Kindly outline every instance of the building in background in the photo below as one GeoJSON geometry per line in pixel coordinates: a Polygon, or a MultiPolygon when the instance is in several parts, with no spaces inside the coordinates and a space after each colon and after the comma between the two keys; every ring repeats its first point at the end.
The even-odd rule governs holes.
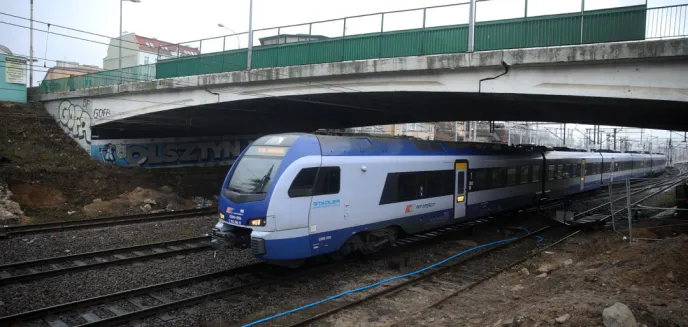
{"type": "Polygon", "coordinates": [[[76,62],[61,61],[57,60],[55,65],[49,69],[44,78],[44,80],[51,80],[76,76],[100,71],[102,70],[100,67],[92,65],[81,65],[76,62]]]}
{"type": "MultiPolygon", "coordinates": [[[[200,53],[199,49],[185,46],[181,46],[168,42],[162,41],[152,38],[140,36],[134,33],[122,34],[122,68],[142,65],[153,64],[160,60],[186,56],[199,55],[200,53]]],[[[119,38],[112,38],[107,51],[107,55],[103,60],[103,69],[108,70],[119,69],[119,38]]]]}
{"type": "Polygon", "coordinates": [[[0,101],[16,102],[21,103],[27,103],[27,64],[30,59],[19,56],[14,56],[11,50],[5,46],[0,45],[0,101]]]}
{"type": "Polygon", "coordinates": [[[328,37],[320,35],[298,34],[281,34],[272,36],[260,38],[259,40],[261,45],[270,45],[290,43],[298,42],[313,41],[328,39],[328,37]]]}

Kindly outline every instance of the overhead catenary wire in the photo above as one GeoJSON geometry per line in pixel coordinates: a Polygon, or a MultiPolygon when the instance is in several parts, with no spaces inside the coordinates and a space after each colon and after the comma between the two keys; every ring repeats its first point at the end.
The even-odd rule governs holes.
{"type": "MultiPolygon", "coordinates": [[[[111,46],[110,43],[106,43],[102,42],[79,37],[72,36],[64,34],[34,28],[34,31],[37,31],[61,36],[75,39],[88,42],[111,46]]],[[[335,87],[343,89],[347,89],[356,92],[361,92],[361,91],[350,88],[334,85],[330,85],[326,83],[319,82],[315,82],[315,83],[331,87],[335,87]]],[[[77,29],[64,27],[64,28],[88,34],[92,34],[100,37],[111,38],[106,36],[77,29]]],[[[10,25],[27,29],[30,29],[30,27],[12,23],[0,21],[2,23],[10,25]]],[[[23,17],[0,12],[0,14],[3,14],[22,19],[29,20],[28,18],[23,17]]],[[[125,40],[129,43],[136,44],[137,48],[126,48],[129,49],[137,49],[138,47],[138,43],[131,41],[125,40]]],[[[288,74],[279,73],[281,76],[290,77],[288,74]]],[[[50,26],[51,23],[43,22],[39,22],[50,26]]],[[[211,60],[217,63],[222,63],[221,61],[211,60]]],[[[248,70],[249,73],[256,74],[255,72],[248,70]]],[[[189,56],[184,56],[182,57],[177,57],[177,59],[187,57],[189,56]]],[[[120,47],[119,45],[114,47],[120,47]]],[[[53,25],[54,26],[60,26],[58,25],[53,25]]],[[[311,85],[312,83],[308,84],[311,85]]]]}

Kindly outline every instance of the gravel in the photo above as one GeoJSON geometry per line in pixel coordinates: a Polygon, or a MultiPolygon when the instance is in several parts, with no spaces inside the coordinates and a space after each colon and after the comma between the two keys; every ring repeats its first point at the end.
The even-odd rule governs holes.
{"type": "Polygon", "coordinates": [[[11,284],[0,287],[0,316],[38,309],[44,307],[146,286],[218,271],[251,264],[257,261],[249,250],[237,250],[219,253],[215,256],[213,251],[209,251],[184,255],[183,258],[173,257],[152,261],[145,261],[140,265],[131,265],[114,266],[52,277],[20,284],[11,284]]]}
{"type": "MultiPolygon", "coordinates": [[[[376,282],[394,276],[419,269],[468,248],[461,240],[472,240],[482,244],[512,236],[501,227],[507,223],[497,225],[480,227],[473,235],[466,233],[429,244],[413,245],[402,250],[389,253],[381,253],[361,258],[353,258],[327,271],[313,276],[292,280],[276,285],[263,287],[250,292],[207,301],[189,312],[184,310],[170,312],[174,320],[163,320],[156,316],[149,317],[142,320],[147,326],[216,326],[241,325],[316,301],[349,290],[376,282]]],[[[480,260],[467,269],[478,274],[485,274],[493,269],[522,256],[524,250],[532,248],[536,240],[529,240],[527,244],[521,243],[494,254],[485,260],[480,260]]],[[[532,231],[543,226],[542,221],[525,221],[517,222],[511,221],[532,231]]],[[[346,296],[347,302],[352,297],[362,296],[360,292],[346,296]]],[[[280,319],[277,324],[286,324],[286,320],[280,319]]]]}
{"type": "Polygon", "coordinates": [[[201,236],[209,234],[217,218],[213,215],[196,218],[191,218],[106,227],[94,229],[74,230],[55,233],[43,233],[18,236],[0,241],[0,264],[38,259],[56,256],[61,256],[94,251],[181,239],[201,236]]]}

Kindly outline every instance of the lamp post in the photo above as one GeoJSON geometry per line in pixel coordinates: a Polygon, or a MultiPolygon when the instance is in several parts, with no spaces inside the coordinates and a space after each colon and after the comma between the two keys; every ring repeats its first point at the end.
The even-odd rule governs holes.
{"type": "Polygon", "coordinates": [[[120,0],[120,19],[119,40],[119,53],[118,57],[119,61],[119,66],[120,84],[122,84],[123,77],[122,70],[122,15],[123,9],[122,11],[124,1],[128,1],[136,3],[140,3],[142,1],[140,0],[120,0]]]}
{"type": "Polygon", "coordinates": [[[247,51],[247,70],[251,70],[252,66],[252,57],[253,39],[252,18],[253,4],[253,0],[249,0],[249,29],[248,34],[249,37],[247,51]]]}
{"type": "Polygon", "coordinates": [[[237,49],[241,48],[240,47],[240,40],[237,33],[220,23],[217,23],[218,27],[226,29],[235,35],[237,39],[237,49]]]}

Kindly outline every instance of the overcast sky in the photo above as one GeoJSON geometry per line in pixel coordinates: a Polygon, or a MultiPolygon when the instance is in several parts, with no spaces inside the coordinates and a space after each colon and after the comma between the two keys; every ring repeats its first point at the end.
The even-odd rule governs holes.
{"type": "MultiPolygon", "coordinates": [[[[141,0],[141,3],[123,2],[123,30],[141,35],[175,43],[221,36],[231,33],[217,26],[219,22],[238,33],[248,31],[249,0],[141,0]]],[[[344,1],[320,0],[253,0],[253,28],[260,29],[388,11],[461,3],[455,0],[348,0],[344,1]]],[[[119,34],[119,0],[34,0],[34,20],[75,28],[112,37],[119,34]]],[[[104,43],[100,44],[51,35],[38,31],[34,32],[34,57],[52,59],[53,61],[38,60],[35,81],[41,80],[47,67],[53,66],[55,60],[66,60],[100,66],[105,55],[109,39],[62,29],[51,26],[49,31],[81,37],[104,43]]],[[[524,10],[524,0],[493,0],[478,3],[476,14],[477,21],[522,17],[524,10]]],[[[29,33],[27,29],[0,23],[0,44],[7,46],[16,54],[29,55],[29,33]]],[[[581,0],[528,0],[528,16],[580,11],[581,0]]],[[[431,26],[466,23],[468,10],[466,5],[427,10],[426,25],[431,26]]],[[[385,15],[385,31],[421,27],[422,23],[422,11],[385,15]]],[[[347,35],[379,31],[380,25],[380,15],[347,20],[347,35]]],[[[29,0],[0,0],[0,12],[29,18],[29,0]]],[[[643,4],[646,0],[585,0],[586,10],[643,4]]],[[[343,29],[342,21],[314,24],[312,33],[333,37],[340,36],[343,29]]],[[[649,8],[688,3],[688,0],[647,0],[649,8]]],[[[202,49],[204,53],[221,49],[222,39],[205,42],[202,49]]],[[[245,48],[248,38],[244,36],[226,40],[227,48],[235,48],[238,42],[245,48]]],[[[0,21],[27,26],[29,21],[0,15],[0,21]]],[[[308,25],[283,30],[282,33],[308,33],[308,25]]],[[[256,32],[254,44],[259,37],[277,34],[275,30],[256,32]]],[[[35,23],[34,28],[38,30],[49,29],[45,24],[35,23]]],[[[664,137],[668,137],[668,133],[659,133],[664,137]]],[[[198,43],[190,44],[197,47],[198,43]]],[[[688,20],[684,14],[683,20],[688,20]]]]}

